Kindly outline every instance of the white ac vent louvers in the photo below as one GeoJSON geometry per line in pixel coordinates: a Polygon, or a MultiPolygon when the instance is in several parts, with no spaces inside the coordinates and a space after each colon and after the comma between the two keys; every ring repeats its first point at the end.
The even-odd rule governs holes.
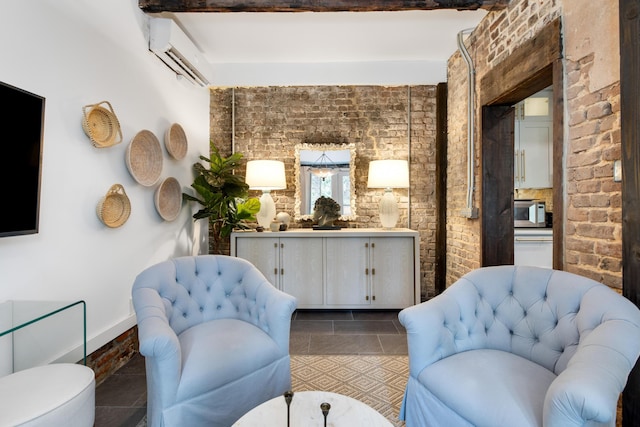
{"type": "Polygon", "coordinates": [[[179,27],[172,19],[164,18],[150,18],[150,26],[149,49],[156,55],[171,69],[179,75],[183,76],[193,83],[204,87],[209,85],[209,80],[205,77],[208,65],[202,54],[192,41],[179,27]]]}

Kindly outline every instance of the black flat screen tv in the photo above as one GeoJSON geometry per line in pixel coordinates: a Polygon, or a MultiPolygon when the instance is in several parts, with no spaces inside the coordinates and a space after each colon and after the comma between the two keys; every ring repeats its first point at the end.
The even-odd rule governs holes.
{"type": "Polygon", "coordinates": [[[45,98],[7,84],[0,81],[0,100],[4,107],[0,117],[0,155],[2,159],[0,170],[0,181],[2,188],[2,208],[0,208],[0,237],[33,234],[38,233],[41,177],[41,160],[43,144],[45,98]]]}

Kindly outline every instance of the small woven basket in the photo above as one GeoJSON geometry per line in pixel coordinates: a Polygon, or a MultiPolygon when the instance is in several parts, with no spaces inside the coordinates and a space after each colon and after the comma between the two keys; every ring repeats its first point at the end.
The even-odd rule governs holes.
{"type": "Polygon", "coordinates": [[[157,187],[155,194],[155,206],[160,216],[166,221],[172,221],[176,219],[179,214],[182,207],[182,192],[180,184],[176,178],[168,177],[157,187]]]}
{"type": "Polygon", "coordinates": [[[97,214],[100,220],[107,226],[111,228],[115,228],[119,227],[125,223],[129,217],[131,210],[130,202],[122,185],[118,184],[114,184],[99,202],[96,209],[97,214]]]}
{"type": "Polygon", "coordinates": [[[127,148],[126,153],[126,164],[128,169],[135,180],[140,184],[144,186],[152,186],[157,182],[161,175],[163,163],[163,157],[162,148],[157,138],[151,131],[145,130],[141,130],[133,138],[127,148]]]}
{"type": "Polygon", "coordinates": [[[122,134],[119,122],[115,114],[111,105],[108,101],[103,101],[97,104],[87,105],[83,107],[83,115],[82,126],[85,133],[90,139],[95,147],[102,148],[113,146],[122,142],[122,134]],[[99,106],[102,104],[106,104],[109,109],[99,106]]]}
{"type": "Polygon", "coordinates": [[[167,151],[172,157],[178,160],[184,158],[187,152],[188,146],[186,135],[181,125],[177,123],[173,123],[166,132],[164,140],[167,151]]]}

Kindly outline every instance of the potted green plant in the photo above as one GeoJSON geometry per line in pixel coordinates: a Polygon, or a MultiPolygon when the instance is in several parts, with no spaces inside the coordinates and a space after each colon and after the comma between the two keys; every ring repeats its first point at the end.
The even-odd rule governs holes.
{"type": "Polygon", "coordinates": [[[256,198],[248,198],[249,187],[243,176],[235,174],[234,170],[238,167],[243,156],[242,153],[235,153],[227,157],[223,157],[216,146],[211,142],[210,147],[211,154],[209,158],[200,155],[200,159],[208,164],[208,168],[200,162],[193,164],[195,178],[191,186],[195,190],[197,197],[183,192],[183,200],[198,202],[202,207],[193,216],[194,220],[209,218],[210,228],[210,234],[213,238],[214,252],[219,253],[222,240],[228,238],[234,229],[249,229],[247,223],[256,221],[255,214],[260,210],[260,201],[256,198]]]}

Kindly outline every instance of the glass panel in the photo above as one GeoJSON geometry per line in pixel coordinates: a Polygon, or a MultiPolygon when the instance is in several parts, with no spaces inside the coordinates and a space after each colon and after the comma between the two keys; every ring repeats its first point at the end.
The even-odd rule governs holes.
{"type": "Polygon", "coordinates": [[[5,375],[35,366],[41,365],[53,362],[66,362],[75,363],[81,359],[86,365],[86,305],[84,301],[68,302],[40,301],[7,301],[0,304],[0,375],[5,375]]]}

